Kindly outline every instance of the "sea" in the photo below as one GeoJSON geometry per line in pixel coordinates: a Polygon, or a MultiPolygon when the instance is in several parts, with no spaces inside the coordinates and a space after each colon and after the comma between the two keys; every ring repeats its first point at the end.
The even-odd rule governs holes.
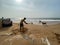
{"type": "MultiPolygon", "coordinates": [[[[27,23],[31,23],[32,24],[42,25],[42,23],[41,22],[46,22],[47,25],[56,24],[60,23],[60,18],[26,18],[26,21],[27,23]],[[42,21],[40,22],[40,21],[42,21]]],[[[11,18],[12,21],[13,21],[13,23],[20,23],[20,21],[22,18],[11,18]]]]}

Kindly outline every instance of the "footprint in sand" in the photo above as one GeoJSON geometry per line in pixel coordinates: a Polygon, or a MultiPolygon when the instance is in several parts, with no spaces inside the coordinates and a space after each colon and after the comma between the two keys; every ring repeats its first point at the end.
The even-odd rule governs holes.
{"type": "Polygon", "coordinates": [[[55,33],[56,37],[56,38],[60,44],[60,34],[55,33]]]}

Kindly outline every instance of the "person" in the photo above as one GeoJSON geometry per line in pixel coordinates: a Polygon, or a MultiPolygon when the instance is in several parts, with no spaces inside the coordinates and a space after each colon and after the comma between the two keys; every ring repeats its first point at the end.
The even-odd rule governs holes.
{"type": "Polygon", "coordinates": [[[41,21],[38,22],[41,23],[41,21]]]}
{"type": "Polygon", "coordinates": [[[24,27],[24,24],[22,23],[29,24],[24,20],[26,20],[25,16],[22,20],[21,18],[20,25],[20,32],[23,31],[24,27]]]}

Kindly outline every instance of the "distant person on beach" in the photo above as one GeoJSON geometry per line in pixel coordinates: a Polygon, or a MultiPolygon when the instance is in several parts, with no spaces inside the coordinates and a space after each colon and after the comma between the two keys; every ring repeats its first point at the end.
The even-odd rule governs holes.
{"type": "Polygon", "coordinates": [[[38,22],[41,23],[41,21],[38,22]]]}
{"type": "Polygon", "coordinates": [[[25,21],[26,19],[27,18],[23,18],[22,20],[21,18],[20,25],[20,30],[21,32],[23,28],[24,30],[24,24],[22,23],[29,24],[25,21]]]}

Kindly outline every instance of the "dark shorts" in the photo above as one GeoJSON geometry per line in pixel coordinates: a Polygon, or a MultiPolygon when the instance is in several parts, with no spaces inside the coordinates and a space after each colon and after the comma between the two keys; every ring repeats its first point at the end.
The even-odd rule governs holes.
{"type": "Polygon", "coordinates": [[[22,22],[20,25],[20,27],[23,27],[24,26],[22,22]]]}

